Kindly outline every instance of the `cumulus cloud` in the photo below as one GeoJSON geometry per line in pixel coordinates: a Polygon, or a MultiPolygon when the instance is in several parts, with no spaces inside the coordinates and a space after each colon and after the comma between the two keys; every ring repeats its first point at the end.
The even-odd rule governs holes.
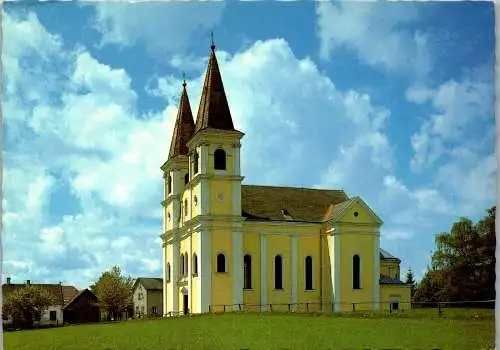
{"type": "Polygon", "coordinates": [[[438,170],[435,183],[461,204],[456,209],[463,214],[474,212],[474,208],[482,208],[492,205],[496,191],[495,184],[495,176],[497,168],[494,156],[493,143],[494,132],[493,123],[493,105],[494,101],[493,84],[489,70],[483,66],[466,72],[460,80],[452,79],[434,88],[430,88],[423,86],[411,86],[406,92],[406,96],[409,101],[422,105],[428,103],[432,112],[422,123],[420,130],[411,137],[411,144],[414,152],[411,162],[412,169],[417,172],[434,167],[438,170]]]}
{"type": "Polygon", "coordinates": [[[93,5],[96,11],[95,20],[95,28],[102,34],[101,45],[113,44],[124,47],[139,44],[143,45],[153,56],[185,50],[193,36],[199,31],[205,31],[207,36],[210,30],[218,24],[222,16],[225,6],[225,2],[172,2],[167,5],[163,3],[134,3],[100,2],[93,5]]]}
{"type": "Polygon", "coordinates": [[[320,57],[327,60],[337,50],[343,47],[356,53],[360,60],[371,66],[380,67],[390,72],[407,72],[423,77],[431,70],[432,62],[425,33],[404,28],[405,25],[414,23],[420,17],[417,8],[406,3],[362,2],[350,1],[352,2],[320,2],[317,6],[318,34],[320,41],[320,57]]]}

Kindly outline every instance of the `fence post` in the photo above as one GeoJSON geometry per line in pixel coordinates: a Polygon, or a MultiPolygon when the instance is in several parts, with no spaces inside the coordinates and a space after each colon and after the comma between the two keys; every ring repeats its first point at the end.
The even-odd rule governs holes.
{"type": "Polygon", "coordinates": [[[211,313],[211,305],[209,305],[209,309],[208,307],[209,310],[209,313],[211,313]]]}
{"type": "Polygon", "coordinates": [[[272,306],[272,304],[269,304],[270,313],[271,312],[273,311],[272,306]]]}
{"type": "Polygon", "coordinates": [[[334,305],[335,307],[335,303],[333,302],[332,302],[332,311],[333,313],[335,309],[334,305]]]}
{"type": "Polygon", "coordinates": [[[309,310],[309,303],[306,303],[306,311],[308,314],[309,310]]]}
{"type": "Polygon", "coordinates": [[[288,304],[288,310],[290,313],[291,309],[291,304],[288,304]]]}
{"type": "Polygon", "coordinates": [[[241,304],[237,304],[239,305],[239,310],[241,313],[242,309],[242,305],[241,304]]]}
{"type": "Polygon", "coordinates": [[[355,312],[355,303],[352,303],[352,311],[355,312]]]}
{"type": "Polygon", "coordinates": [[[439,301],[438,304],[438,312],[440,318],[442,315],[441,303],[439,301]]]}

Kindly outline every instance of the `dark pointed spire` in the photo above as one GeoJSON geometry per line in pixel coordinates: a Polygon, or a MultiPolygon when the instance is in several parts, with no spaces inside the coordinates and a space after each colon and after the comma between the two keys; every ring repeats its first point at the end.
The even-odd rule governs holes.
{"type": "Polygon", "coordinates": [[[215,45],[213,41],[213,33],[211,33],[212,38],[211,49],[209,60],[199,106],[196,122],[195,132],[208,128],[227,130],[235,130],[232,119],[221,76],[215,52],[215,45]]]}
{"type": "MultiPolygon", "coordinates": [[[[181,96],[176,120],[172,137],[168,160],[179,155],[188,155],[188,150],[187,143],[194,133],[195,126],[192,113],[186,88],[186,81],[183,79],[183,88],[181,96]]],[[[183,78],[185,78],[184,73],[183,78]]]]}

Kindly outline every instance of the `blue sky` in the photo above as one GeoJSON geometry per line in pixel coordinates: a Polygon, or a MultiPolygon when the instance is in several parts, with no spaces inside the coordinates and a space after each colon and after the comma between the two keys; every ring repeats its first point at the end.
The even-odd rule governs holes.
{"type": "Polygon", "coordinates": [[[4,188],[3,275],[17,281],[60,282],[86,287],[104,270],[117,264],[134,276],[161,276],[161,219],[162,179],[159,167],[166,159],[184,71],[193,110],[196,114],[210,42],[210,31],[214,30],[218,58],[235,124],[243,133],[242,170],[246,183],[344,189],[352,196],[359,195],[383,218],[382,246],[402,259],[403,274],[410,265],[420,279],[429,261],[436,232],[446,231],[459,215],[478,220],[495,201],[496,160],[494,156],[494,4],[485,2],[314,3],[310,2],[144,3],[46,3],[28,5],[7,3],[3,12],[4,118],[4,188]]]}

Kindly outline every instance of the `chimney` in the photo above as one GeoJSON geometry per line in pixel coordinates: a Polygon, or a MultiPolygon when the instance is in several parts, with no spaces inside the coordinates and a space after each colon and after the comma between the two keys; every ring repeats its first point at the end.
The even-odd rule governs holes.
{"type": "Polygon", "coordinates": [[[30,280],[27,280],[26,283],[28,285],[30,285],[30,280]]]}
{"type": "Polygon", "coordinates": [[[6,281],[7,279],[7,284],[10,285],[11,283],[11,279],[12,278],[8,277],[7,277],[6,281]]]}

